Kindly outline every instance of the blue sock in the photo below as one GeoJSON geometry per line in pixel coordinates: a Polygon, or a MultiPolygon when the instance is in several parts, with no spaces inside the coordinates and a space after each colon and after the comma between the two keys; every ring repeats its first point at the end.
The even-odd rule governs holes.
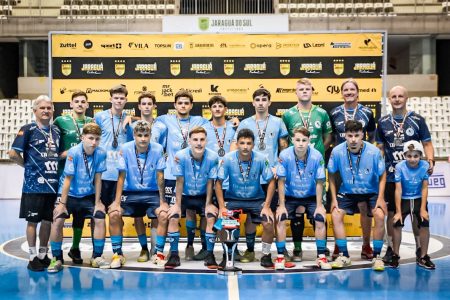
{"type": "Polygon", "coordinates": [[[50,244],[53,257],[54,257],[58,260],[62,260],[62,242],[63,241],[59,242],[50,241],[50,244]]]}
{"type": "Polygon", "coordinates": [[[377,257],[375,256],[380,255],[383,245],[383,240],[373,240],[373,245],[374,257],[377,257]]]}
{"type": "Polygon", "coordinates": [[[336,239],[336,243],[339,249],[339,251],[341,254],[342,252],[344,256],[349,257],[349,255],[347,247],[347,240],[345,239],[336,239]]]}
{"type": "Polygon", "coordinates": [[[169,238],[170,248],[171,253],[179,254],[178,253],[178,246],[180,235],[180,233],[178,232],[168,232],[167,237],[169,238]]]}
{"type": "Polygon", "coordinates": [[[247,250],[250,252],[254,252],[254,248],[256,235],[256,231],[255,233],[247,234],[246,233],[246,238],[247,250]]]}
{"type": "Polygon", "coordinates": [[[200,230],[200,235],[201,239],[202,249],[207,249],[207,245],[206,236],[205,238],[206,231],[204,230],[200,230]]]}
{"type": "MultiPolygon", "coordinates": [[[[326,248],[326,240],[324,239],[316,239],[317,255],[319,256],[321,254],[325,254],[326,248]]],[[[340,248],[339,249],[340,251],[340,248]]]]}
{"type": "Polygon", "coordinates": [[[155,250],[157,252],[163,253],[164,251],[165,244],[166,240],[166,236],[161,236],[157,235],[156,237],[156,241],[155,250]]]}
{"type": "Polygon", "coordinates": [[[206,244],[207,246],[207,251],[212,253],[213,252],[215,243],[216,235],[215,233],[205,233],[206,244]]]}
{"type": "Polygon", "coordinates": [[[196,226],[196,222],[192,220],[186,220],[187,239],[187,245],[188,245],[192,246],[194,241],[195,235],[196,226]]]}
{"type": "Polygon", "coordinates": [[[286,245],[286,241],[284,240],[282,241],[276,241],[277,254],[284,254],[285,247],[286,245]]]}
{"type": "Polygon", "coordinates": [[[113,253],[118,253],[116,254],[122,255],[122,241],[123,237],[120,235],[118,236],[111,236],[111,241],[113,253]]]}
{"type": "Polygon", "coordinates": [[[147,250],[148,250],[147,238],[146,234],[140,234],[142,235],[138,235],[138,239],[140,244],[142,248],[142,249],[147,250]]]}
{"type": "Polygon", "coordinates": [[[103,253],[105,243],[105,239],[94,239],[93,241],[94,247],[94,251],[93,256],[94,258],[99,257],[101,257],[103,253]]]}

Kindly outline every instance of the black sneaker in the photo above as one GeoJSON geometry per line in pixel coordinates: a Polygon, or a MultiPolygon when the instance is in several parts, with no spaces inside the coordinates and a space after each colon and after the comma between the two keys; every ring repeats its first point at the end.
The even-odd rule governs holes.
{"type": "Polygon", "coordinates": [[[325,249],[325,256],[328,257],[330,256],[330,251],[328,247],[325,249]]]}
{"type": "Polygon", "coordinates": [[[400,257],[398,255],[394,254],[393,254],[390,262],[389,265],[394,268],[398,268],[399,267],[399,263],[400,257]]]}
{"type": "Polygon", "coordinates": [[[271,254],[266,254],[261,257],[260,265],[263,267],[268,268],[274,268],[274,264],[271,257],[271,254]]]}
{"type": "Polygon", "coordinates": [[[208,253],[208,254],[204,261],[204,265],[209,269],[217,269],[218,267],[218,265],[215,259],[215,257],[213,253],[208,253]]]}
{"type": "Polygon", "coordinates": [[[394,254],[393,249],[389,246],[387,249],[387,250],[384,257],[382,259],[385,264],[389,264],[389,266],[392,260],[392,258],[394,254]]]}
{"type": "Polygon", "coordinates": [[[180,259],[179,255],[175,253],[171,253],[166,264],[165,263],[165,268],[168,269],[173,269],[179,266],[180,266],[180,259]]]}
{"type": "Polygon", "coordinates": [[[197,254],[193,256],[193,260],[196,261],[200,261],[205,260],[208,256],[209,253],[208,252],[206,249],[201,249],[197,254]]]}
{"type": "Polygon", "coordinates": [[[221,263],[218,265],[218,269],[222,270],[223,269],[225,268],[226,264],[226,257],[224,253],[223,256],[221,263]]]}
{"type": "Polygon", "coordinates": [[[68,254],[68,255],[72,260],[74,264],[81,264],[83,263],[83,259],[81,258],[81,254],[79,249],[77,249],[71,248],[68,254]]]}
{"type": "Polygon", "coordinates": [[[29,261],[29,263],[27,267],[30,270],[35,272],[39,272],[44,271],[46,267],[44,267],[38,258],[39,257],[35,257],[33,260],[29,261]]]}
{"type": "Polygon", "coordinates": [[[429,256],[427,255],[425,255],[425,256],[419,259],[418,264],[420,266],[427,269],[435,269],[435,264],[431,261],[429,256]]]}
{"type": "Polygon", "coordinates": [[[46,256],[42,259],[39,259],[39,261],[44,268],[48,268],[48,265],[49,267],[51,261],[47,255],[44,255],[46,256]]]}
{"type": "Polygon", "coordinates": [[[421,258],[421,247],[418,247],[416,250],[415,255],[416,253],[416,262],[419,263],[419,261],[421,258]]]}

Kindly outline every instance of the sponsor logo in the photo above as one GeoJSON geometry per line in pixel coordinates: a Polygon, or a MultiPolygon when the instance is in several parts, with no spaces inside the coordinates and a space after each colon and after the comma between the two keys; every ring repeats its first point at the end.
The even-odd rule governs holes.
{"type": "Polygon", "coordinates": [[[134,69],[135,71],[141,73],[139,74],[151,75],[156,73],[158,69],[158,67],[156,61],[155,63],[147,64],[136,64],[134,69]]]}
{"type": "Polygon", "coordinates": [[[90,40],[85,40],[83,44],[84,48],[87,49],[91,49],[93,46],[93,42],[90,40]]]}
{"type": "Polygon", "coordinates": [[[301,45],[298,43],[278,43],[278,41],[275,45],[276,50],[277,49],[284,48],[300,48],[301,45]]]}
{"type": "Polygon", "coordinates": [[[325,43],[305,43],[304,42],[303,47],[307,49],[308,48],[321,48],[325,47],[325,43]]]}
{"type": "MultiPolygon", "coordinates": [[[[100,89],[90,88],[86,88],[86,92],[87,94],[96,93],[109,93],[109,89],[100,89]]],[[[102,109],[103,111],[103,108],[102,109]]]]}
{"type": "Polygon", "coordinates": [[[215,45],[212,43],[190,43],[190,48],[194,48],[205,49],[214,48],[215,45]]]}
{"type": "Polygon", "coordinates": [[[121,49],[122,47],[122,43],[112,43],[110,44],[101,44],[101,47],[105,49],[121,49]]]}
{"type": "Polygon", "coordinates": [[[169,43],[164,43],[160,44],[155,44],[155,48],[162,49],[160,48],[164,49],[168,49],[172,48],[172,45],[169,43]]]}
{"type": "Polygon", "coordinates": [[[227,109],[226,116],[243,116],[245,115],[245,111],[244,108],[240,108],[242,109],[227,109]]]}
{"type": "Polygon", "coordinates": [[[201,94],[203,91],[203,89],[201,88],[196,89],[192,89],[186,88],[186,92],[187,91],[193,94],[201,94]]]}
{"type": "Polygon", "coordinates": [[[169,85],[162,85],[161,94],[162,96],[169,97],[174,95],[172,87],[169,85]]]}
{"type": "Polygon", "coordinates": [[[414,134],[414,130],[412,128],[408,128],[406,131],[406,135],[411,136],[415,135],[414,134]]]}
{"type": "Polygon", "coordinates": [[[125,60],[115,60],[115,71],[116,75],[121,76],[123,76],[125,73],[126,66],[125,64],[125,60]]]}
{"type": "Polygon", "coordinates": [[[97,75],[102,74],[104,70],[103,63],[94,64],[86,63],[87,64],[83,64],[81,70],[82,72],[86,72],[86,74],[90,74],[97,75]]]}
{"type": "Polygon", "coordinates": [[[224,60],[224,72],[227,76],[231,76],[234,72],[234,60],[224,60]]]}
{"type": "Polygon", "coordinates": [[[368,74],[373,73],[376,69],[376,63],[374,62],[370,63],[355,63],[353,69],[355,71],[357,71],[362,74],[368,74]]]}
{"type": "Polygon", "coordinates": [[[71,60],[62,60],[61,63],[61,71],[64,76],[69,76],[71,74],[72,70],[71,60]]]}
{"type": "Polygon", "coordinates": [[[145,43],[141,43],[129,42],[128,45],[129,48],[132,49],[136,50],[137,49],[146,49],[150,48],[149,44],[145,43]]]}
{"type": "Polygon", "coordinates": [[[445,178],[444,174],[436,174],[436,173],[432,175],[428,178],[429,188],[446,188],[446,185],[445,178]]]}
{"type": "Polygon", "coordinates": [[[75,49],[77,48],[77,44],[76,43],[72,43],[68,42],[69,43],[60,43],[59,46],[61,48],[68,48],[75,49]]]}
{"type": "Polygon", "coordinates": [[[329,92],[331,94],[339,94],[340,92],[340,87],[335,85],[328,85],[326,89],[328,93],[329,92]]]}
{"type": "Polygon", "coordinates": [[[364,45],[362,46],[357,47],[361,50],[373,50],[378,48],[373,41],[369,38],[363,40],[364,45]]]}
{"type": "Polygon", "coordinates": [[[248,92],[249,88],[232,88],[225,90],[229,93],[240,94],[246,94],[248,92]]]}
{"type": "Polygon", "coordinates": [[[209,18],[207,17],[199,17],[198,20],[198,25],[199,29],[203,31],[207,31],[209,28],[209,18]]]}
{"type": "Polygon", "coordinates": [[[267,68],[266,67],[266,63],[264,62],[262,63],[253,63],[245,64],[244,67],[244,71],[250,72],[248,73],[250,74],[264,74],[267,68]]]}
{"type": "Polygon", "coordinates": [[[210,92],[207,94],[211,96],[217,95],[221,95],[221,92],[219,92],[219,86],[217,85],[211,84],[210,87],[210,92]]]}
{"type": "Polygon", "coordinates": [[[209,108],[208,105],[206,105],[202,107],[202,117],[208,120],[212,118],[212,112],[209,108]]]}
{"type": "Polygon", "coordinates": [[[196,73],[197,74],[210,74],[213,70],[213,66],[211,62],[209,63],[197,63],[191,64],[190,71],[192,71],[196,73]]]}
{"type": "Polygon", "coordinates": [[[290,72],[290,60],[280,60],[280,67],[279,65],[280,74],[282,74],[284,76],[288,75],[290,72]]]}
{"type": "Polygon", "coordinates": [[[225,43],[221,43],[219,47],[222,48],[227,48],[227,44],[225,43]]]}
{"type": "Polygon", "coordinates": [[[252,49],[259,48],[272,48],[272,44],[268,43],[261,44],[257,43],[251,43],[250,46],[252,49]]]}
{"type": "Polygon", "coordinates": [[[175,42],[174,45],[174,49],[177,50],[183,50],[184,48],[184,42],[175,42]]]}
{"type": "Polygon", "coordinates": [[[288,109],[277,109],[276,113],[275,114],[276,116],[281,117],[284,113],[288,111],[288,109]]]}
{"type": "Polygon", "coordinates": [[[321,62],[319,63],[302,63],[300,66],[300,71],[303,71],[308,74],[320,74],[323,69],[322,63],[321,62]]]}
{"type": "Polygon", "coordinates": [[[296,91],[296,89],[294,88],[276,88],[276,93],[283,93],[287,94],[287,93],[291,94],[289,93],[295,93],[296,91]]]}
{"type": "Polygon", "coordinates": [[[179,75],[181,71],[181,67],[180,60],[170,60],[170,71],[173,76],[177,76],[179,75]]]}
{"type": "Polygon", "coordinates": [[[351,48],[352,44],[349,42],[331,42],[330,45],[333,48],[351,48]]]}
{"type": "Polygon", "coordinates": [[[334,59],[333,62],[333,70],[336,75],[342,75],[344,72],[344,60],[342,59],[334,59]]]}

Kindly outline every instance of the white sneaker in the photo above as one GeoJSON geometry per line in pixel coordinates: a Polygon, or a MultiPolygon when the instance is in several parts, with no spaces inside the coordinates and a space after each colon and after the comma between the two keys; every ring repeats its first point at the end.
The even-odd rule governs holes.
{"type": "Polygon", "coordinates": [[[104,269],[108,269],[110,268],[110,264],[102,257],[95,257],[97,258],[92,258],[90,259],[91,267],[96,268],[104,269]]]}
{"type": "Polygon", "coordinates": [[[332,269],[332,267],[330,263],[328,261],[325,255],[324,254],[320,254],[318,258],[316,259],[316,263],[318,267],[324,270],[328,270],[332,269]]]}
{"type": "Polygon", "coordinates": [[[111,269],[116,269],[120,268],[125,264],[126,260],[124,256],[119,254],[115,253],[112,258],[112,260],[110,266],[111,269]]]}
{"type": "Polygon", "coordinates": [[[385,267],[384,263],[380,255],[377,255],[377,257],[374,257],[372,260],[372,269],[375,271],[384,271],[385,267]]]}
{"type": "Polygon", "coordinates": [[[275,262],[274,266],[275,270],[283,270],[285,269],[285,265],[286,261],[284,256],[282,253],[280,256],[279,254],[275,260],[275,262]]]}
{"type": "Polygon", "coordinates": [[[155,253],[150,259],[150,261],[154,264],[159,267],[164,267],[167,261],[164,255],[165,254],[159,253],[155,253]]]}
{"type": "Polygon", "coordinates": [[[351,266],[351,262],[350,258],[345,256],[341,253],[340,253],[338,257],[336,259],[331,265],[333,269],[340,269],[342,268],[351,266]]]}

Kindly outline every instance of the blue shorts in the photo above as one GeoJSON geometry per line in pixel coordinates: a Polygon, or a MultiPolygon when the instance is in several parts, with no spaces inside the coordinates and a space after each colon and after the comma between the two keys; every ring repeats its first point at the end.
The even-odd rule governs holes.
{"type": "Polygon", "coordinates": [[[363,202],[367,203],[368,210],[367,217],[373,217],[372,212],[376,205],[378,194],[347,194],[337,193],[337,200],[339,208],[345,210],[348,215],[353,215],[359,212],[358,203],[363,202]]]}
{"type": "Polygon", "coordinates": [[[260,216],[265,200],[263,199],[241,200],[231,199],[225,199],[225,207],[229,210],[235,210],[242,209],[244,214],[245,213],[251,216],[252,223],[259,224],[263,221],[261,216],[260,216]]]}
{"type": "Polygon", "coordinates": [[[107,212],[109,206],[114,202],[116,194],[117,182],[117,181],[106,180],[102,180],[101,193],[101,201],[105,206],[107,212]]]}
{"type": "Polygon", "coordinates": [[[291,220],[297,217],[302,217],[303,213],[296,213],[297,208],[301,206],[305,207],[305,212],[309,220],[313,220],[314,218],[314,213],[317,207],[316,196],[314,196],[303,198],[298,198],[289,196],[285,196],[285,206],[288,213],[288,219],[291,220]]]}
{"type": "Polygon", "coordinates": [[[187,209],[195,211],[195,213],[200,215],[203,217],[205,216],[206,196],[207,195],[199,195],[193,196],[183,195],[182,198],[181,211],[182,209],[182,216],[185,217],[187,209]]]}
{"type": "Polygon", "coordinates": [[[155,210],[160,207],[160,199],[158,191],[124,191],[121,198],[121,206],[123,210],[122,215],[128,217],[143,217],[146,215],[150,218],[157,218],[155,210]]]}
{"type": "MultiPolygon", "coordinates": [[[[393,225],[396,227],[403,227],[404,225],[405,220],[408,215],[411,215],[411,218],[417,218],[418,222],[418,227],[421,228],[421,227],[428,228],[429,226],[429,220],[422,220],[420,216],[420,209],[422,198],[417,198],[415,199],[402,199],[401,202],[402,224],[399,220],[393,225]]],[[[428,205],[426,205],[426,210],[428,213],[428,205]]]]}

